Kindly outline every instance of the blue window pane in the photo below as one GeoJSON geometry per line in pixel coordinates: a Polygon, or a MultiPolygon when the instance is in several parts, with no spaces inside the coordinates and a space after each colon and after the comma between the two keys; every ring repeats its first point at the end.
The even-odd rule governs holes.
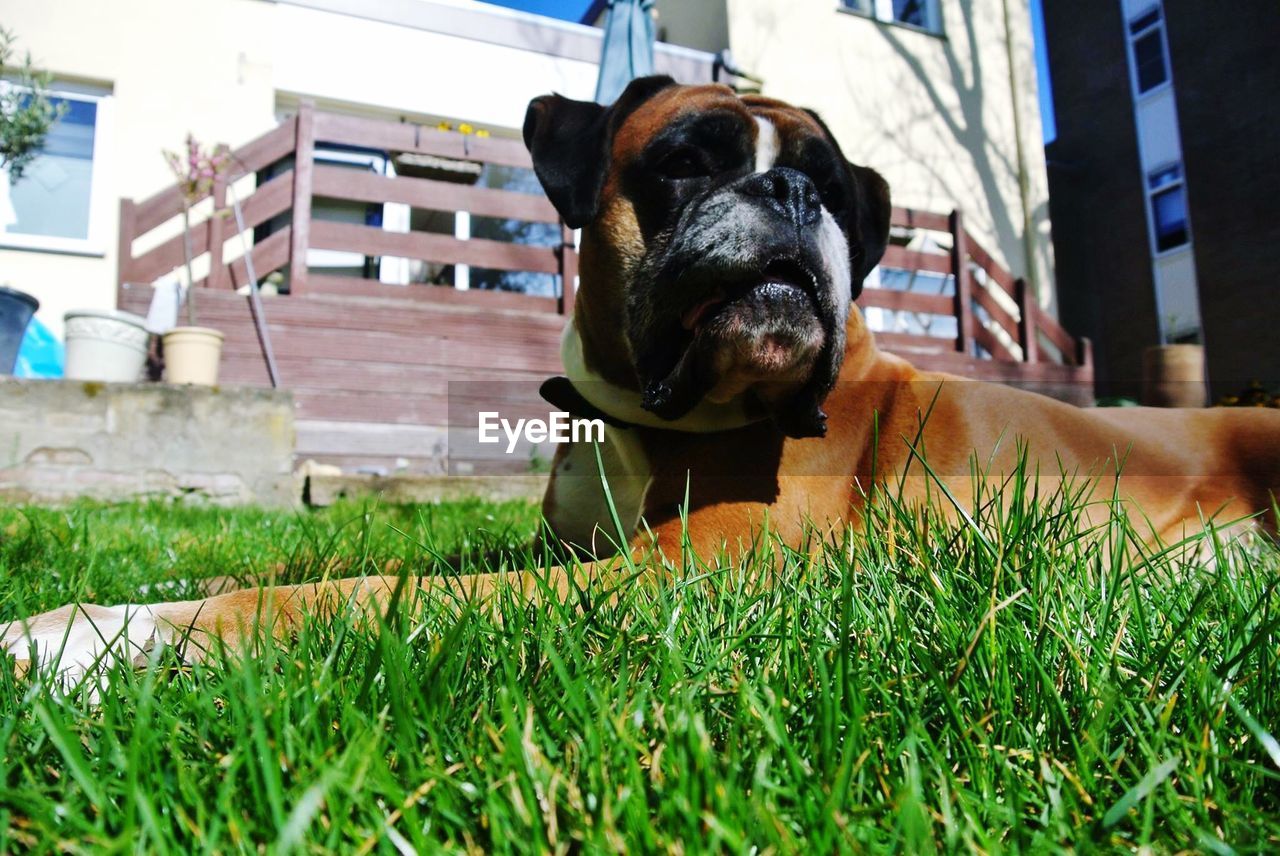
{"type": "Polygon", "coordinates": [[[1145,29],[1159,22],[1161,17],[1161,11],[1158,6],[1151,9],[1130,21],[1130,32],[1135,35],[1141,32],[1145,29]]]}
{"type": "Polygon", "coordinates": [[[893,0],[894,20],[900,22],[928,29],[932,28],[928,12],[928,0],[893,0]]]}
{"type": "Polygon", "coordinates": [[[1156,246],[1157,251],[1163,251],[1186,244],[1189,239],[1184,187],[1180,185],[1152,195],[1152,206],[1155,230],[1156,246]]]}
{"type": "Polygon", "coordinates": [[[51,128],[41,153],[27,167],[21,179],[10,187],[10,200],[16,220],[5,225],[5,233],[81,239],[87,239],[89,232],[90,195],[97,110],[96,102],[70,99],[50,99],[66,105],[66,112],[51,128]]]}
{"type": "Polygon", "coordinates": [[[1133,50],[1138,92],[1143,94],[1168,80],[1163,45],[1162,30],[1158,27],[1133,41],[1133,50]]]}

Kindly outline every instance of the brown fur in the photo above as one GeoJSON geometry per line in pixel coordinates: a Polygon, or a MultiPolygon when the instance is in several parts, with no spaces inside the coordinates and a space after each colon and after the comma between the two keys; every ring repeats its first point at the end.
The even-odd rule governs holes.
{"type": "Polygon", "coordinates": [[[610,382],[627,389],[637,389],[638,385],[629,355],[618,347],[620,320],[623,316],[624,288],[644,252],[644,242],[632,202],[622,193],[617,176],[639,156],[644,144],[681,114],[713,107],[748,114],[744,104],[728,86],[719,85],[661,90],[638,107],[626,120],[623,132],[616,134],[612,143],[611,158],[613,166],[603,188],[599,218],[584,228],[579,267],[581,281],[592,285],[579,291],[575,305],[575,316],[589,368],[610,382]]]}
{"type": "Polygon", "coordinates": [[[823,530],[858,522],[863,494],[873,483],[903,484],[902,499],[919,504],[931,500],[946,514],[935,475],[967,509],[975,502],[971,464],[976,461],[995,485],[1018,466],[1019,441],[1025,441],[1028,473],[1039,473],[1042,493],[1056,486],[1065,467],[1069,481],[1091,483],[1095,502],[1086,517],[1096,522],[1110,513],[1106,505],[1120,470],[1118,493],[1139,531],[1150,540],[1173,541],[1201,528],[1202,517],[1224,524],[1255,514],[1263,527],[1274,532],[1275,520],[1267,516],[1273,497],[1280,488],[1280,412],[1266,409],[1165,411],[1143,408],[1083,409],[1018,389],[917,370],[901,359],[879,352],[856,312],[850,319],[848,345],[840,383],[826,402],[832,432],[824,439],[784,440],[764,426],[751,426],[730,434],[663,436],[653,441],[654,478],[644,515],[662,547],[678,544],[683,524],[676,510],[685,493],[686,473],[693,472],[687,528],[696,549],[704,553],[746,542],[765,516],[786,542],[800,543],[807,520],[823,530]],[[913,450],[924,450],[932,476],[913,458],[913,450]]]}

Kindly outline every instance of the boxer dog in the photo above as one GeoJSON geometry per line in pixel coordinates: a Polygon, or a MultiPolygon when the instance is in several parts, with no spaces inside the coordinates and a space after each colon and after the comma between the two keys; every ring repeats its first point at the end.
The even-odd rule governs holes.
{"type": "MultiPolygon", "coordinates": [[[[635,80],[609,108],[550,95],[530,103],[523,134],[545,192],[570,227],[581,229],[580,290],[562,345],[566,375],[544,385],[545,397],[574,414],[600,417],[608,423],[604,445],[560,446],[542,509],[556,537],[598,561],[501,576],[522,596],[533,598],[617,580],[623,566],[663,568],[654,555],[678,558],[686,545],[705,557],[750,548],[764,527],[791,545],[853,525],[878,486],[891,484],[905,502],[938,501],[943,514],[970,506],[983,478],[998,480],[1022,468],[1029,478],[1090,480],[1119,496],[1152,540],[1177,538],[1209,517],[1256,520],[1269,511],[1280,480],[1280,412],[1259,410],[1081,409],[1024,391],[921,371],[879,350],[852,304],[888,244],[890,207],[887,184],[874,170],[849,163],[816,114],[763,96],[739,96],[725,86],[680,86],[664,76],[635,80]]],[[[196,657],[215,637],[232,643],[261,624],[283,640],[304,611],[348,602],[376,610],[404,580],[394,576],[240,590],[196,601],[105,607],[78,604],[8,625],[3,644],[20,660],[61,656],[61,668],[81,671],[102,656],[129,657],[150,644],[180,645],[184,656],[196,657]]],[[[480,599],[495,589],[498,574],[423,578],[416,585],[427,589],[449,579],[480,599]]]]}

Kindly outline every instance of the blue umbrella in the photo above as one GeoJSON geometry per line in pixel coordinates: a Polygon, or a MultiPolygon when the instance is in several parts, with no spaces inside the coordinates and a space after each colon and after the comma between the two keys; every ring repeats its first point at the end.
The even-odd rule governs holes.
{"type": "Polygon", "coordinates": [[[598,81],[594,101],[607,105],[615,101],[632,79],[652,74],[654,70],[655,25],[651,12],[656,0],[609,0],[605,23],[598,81]]]}

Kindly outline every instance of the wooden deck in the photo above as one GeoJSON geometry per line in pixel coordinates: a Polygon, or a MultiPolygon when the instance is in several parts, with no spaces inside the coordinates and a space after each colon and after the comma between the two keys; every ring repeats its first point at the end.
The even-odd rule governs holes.
{"type": "MultiPolygon", "coordinates": [[[[228,210],[227,181],[255,185],[240,196],[247,229],[258,231],[251,253],[258,278],[282,270],[288,293],[262,298],[282,387],[292,390],[297,404],[298,458],[384,470],[439,471],[445,446],[450,407],[486,381],[513,381],[531,392],[543,378],[559,371],[559,334],[571,309],[578,260],[571,234],[544,196],[427,177],[387,176],[317,161],[316,147],[435,157],[440,163],[530,169],[529,155],[517,141],[315,112],[305,103],[295,117],[232,153],[234,168],[216,183],[206,210],[228,210]],[[412,210],[540,224],[560,239],[553,247],[325,219],[320,208],[337,204],[398,205],[412,210]],[[391,284],[366,276],[382,259],[407,259],[432,269],[531,272],[554,277],[554,295],[541,296],[454,285],[391,284]],[[339,251],[366,260],[365,276],[334,273],[307,261],[315,250],[339,251]]],[[[1076,340],[1039,309],[1025,284],[1002,268],[964,229],[962,215],[894,209],[894,237],[881,268],[921,274],[933,291],[867,287],[858,303],[902,329],[877,333],[882,346],[923,366],[980,379],[1027,385],[1079,401],[1091,395],[1092,367],[1087,340],[1076,340]],[[928,336],[926,328],[955,331],[928,336]]],[[[228,214],[201,218],[193,230],[194,251],[208,274],[197,282],[199,322],[225,332],[222,383],[267,386],[271,384],[246,298],[234,291],[248,282],[234,221],[228,214]]],[[[120,308],[145,314],[155,282],[173,277],[183,261],[181,236],[173,225],[183,206],[176,186],[141,201],[121,200],[118,279],[120,308]]]]}

